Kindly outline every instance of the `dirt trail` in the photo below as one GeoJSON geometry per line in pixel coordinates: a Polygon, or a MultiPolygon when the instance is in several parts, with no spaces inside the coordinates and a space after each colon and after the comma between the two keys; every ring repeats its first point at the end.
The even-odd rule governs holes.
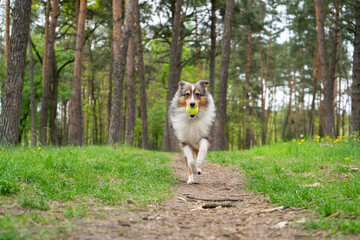
{"type": "Polygon", "coordinates": [[[151,203],[149,209],[145,211],[126,211],[119,213],[113,213],[113,221],[103,219],[93,220],[88,227],[87,232],[75,236],[75,239],[205,239],[209,240],[222,239],[296,239],[323,238],[322,233],[310,236],[297,223],[304,221],[302,210],[290,208],[286,209],[278,209],[275,205],[270,205],[262,195],[244,191],[244,177],[239,171],[231,170],[226,166],[206,162],[203,168],[203,175],[196,177],[194,186],[186,184],[187,172],[185,160],[177,156],[172,165],[175,176],[181,179],[179,185],[175,187],[173,197],[161,203],[151,203]],[[208,199],[217,200],[219,204],[226,202],[233,206],[227,208],[221,207],[210,209],[202,209],[203,205],[212,202],[197,199],[208,199]],[[234,201],[220,201],[223,199],[234,201]]]}

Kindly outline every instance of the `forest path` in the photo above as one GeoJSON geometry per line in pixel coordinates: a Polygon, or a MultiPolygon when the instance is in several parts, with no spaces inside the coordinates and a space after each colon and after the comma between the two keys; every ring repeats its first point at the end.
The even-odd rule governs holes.
{"type": "Polygon", "coordinates": [[[204,174],[195,177],[195,184],[191,185],[186,184],[187,176],[187,167],[184,158],[176,156],[171,164],[175,176],[180,179],[179,184],[173,188],[174,193],[171,198],[159,203],[150,203],[148,210],[126,211],[117,214],[113,213],[114,217],[111,222],[108,218],[92,222],[92,230],[74,237],[78,239],[205,239],[209,240],[222,239],[318,239],[325,237],[323,232],[311,235],[301,228],[299,223],[304,221],[305,210],[292,208],[283,209],[270,204],[263,195],[244,191],[244,175],[240,172],[225,165],[206,162],[203,167],[204,174]],[[219,204],[231,204],[233,207],[220,207],[207,209],[201,208],[206,204],[215,202],[219,204]],[[114,215],[122,215],[120,219],[114,215]]]}

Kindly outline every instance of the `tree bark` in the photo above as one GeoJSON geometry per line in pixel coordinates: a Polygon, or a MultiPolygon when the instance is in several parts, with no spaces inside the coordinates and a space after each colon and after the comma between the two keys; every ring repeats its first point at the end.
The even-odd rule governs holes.
{"type": "Polygon", "coordinates": [[[360,0],[356,0],[356,8],[355,15],[356,13],[355,34],[354,48],[353,63],[353,81],[351,89],[351,97],[352,101],[351,106],[350,132],[351,133],[359,134],[360,130],[360,0]]]}
{"type": "Polygon", "coordinates": [[[107,123],[107,130],[108,132],[110,127],[111,109],[112,102],[113,82],[113,71],[114,59],[113,48],[113,44],[111,44],[111,56],[110,65],[109,74],[108,85],[109,83],[108,90],[108,94],[107,111],[108,118],[107,123]]]}
{"type": "Polygon", "coordinates": [[[209,87],[211,95],[214,97],[215,97],[215,74],[216,54],[216,8],[215,3],[216,5],[216,0],[211,0],[211,18],[210,16],[211,22],[211,31],[210,36],[211,40],[210,59],[210,64],[209,71],[210,71],[209,75],[209,79],[210,87],[209,87]]]}
{"type": "Polygon", "coordinates": [[[131,34],[128,41],[127,62],[127,99],[126,119],[125,136],[125,141],[128,145],[133,146],[134,140],[134,132],[136,117],[136,87],[135,64],[135,52],[134,39],[133,34],[131,34]]]}
{"type": "Polygon", "coordinates": [[[49,128],[50,132],[50,138],[51,144],[56,145],[58,144],[58,134],[56,120],[57,115],[58,97],[59,74],[57,67],[57,63],[55,54],[54,53],[54,58],[53,65],[52,70],[53,68],[53,78],[51,95],[50,108],[49,128]]]}
{"type": "Polygon", "coordinates": [[[231,34],[233,13],[234,7],[234,0],[227,0],[226,3],[225,12],[224,29],[222,47],[221,55],[220,70],[219,85],[217,107],[217,115],[215,123],[214,138],[214,150],[227,150],[228,146],[226,143],[225,133],[226,127],[226,120],[227,116],[226,107],[227,85],[228,79],[228,72],[230,56],[231,34]]]}
{"type": "MultiPolygon", "coordinates": [[[[123,32],[121,34],[121,42],[118,53],[118,58],[115,58],[114,65],[114,93],[112,103],[110,124],[109,135],[109,143],[121,143],[122,139],[123,111],[123,84],[126,62],[127,58],[128,40],[130,35],[132,31],[133,24],[133,20],[134,0],[127,0],[125,4],[126,9],[123,32]]],[[[117,22],[118,20],[118,15],[113,15],[117,22]]],[[[114,54],[116,57],[116,49],[114,44],[114,54]]]]}
{"type": "Polygon", "coordinates": [[[177,149],[173,146],[172,142],[174,142],[175,136],[172,125],[171,126],[169,114],[169,109],[171,101],[175,94],[177,90],[178,84],[177,78],[178,72],[178,65],[181,63],[178,61],[179,43],[179,39],[181,27],[181,12],[183,0],[173,0],[172,4],[175,4],[175,10],[173,11],[172,34],[171,42],[170,47],[170,52],[169,75],[168,83],[167,106],[166,115],[163,140],[162,145],[162,151],[173,151],[177,149]]]}
{"type": "Polygon", "coordinates": [[[137,65],[139,80],[139,84],[140,106],[140,113],[142,125],[142,148],[145,149],[149,149],[148,140],[148,130],[147,109],[146,86],[143,57],[142,41],[142,37],[140,21],[140,11],[138,3],[138,0],[136,0],[135,4],[136,4],[135,12],[136,16],[136,23],[135,27],[136,35],[136,48],[137,58],[138,60],[137,65]]]}
{"type": "MultiPolygon", "coordinates": [[[[47,143],[47,130],[48,112],[51,95],[51,77],[54,63],[55,51],[54,53],[55,32],[57,23],[57,19],[59,14],[59,0],[52,0],[52,16],[50,25],[48,31],[48,42],[44,45],[47,46],[46,55],[44,55],[44,61],[45,65],[44,68],[42,96],[42,104],[40,116],[40,125],[39,130],[40,136],[40,143],[43,145],[47,143]]],[[[53,78],[57,77],[53,75],[53,78]]]]}
{"type": "Polygon", "coordinates": [[[314,63],[313,85],[312,92],[312,98],[311,109],[309,125],[309,137],[312,138],[314,133],[314,129],[315,111],[315,103],[317,90],[318,78],[319,80],[321,76],[320,61],[320,57],[319,50],[317,50],[314,63]]]}
{"type": "Polygon", "coordinates": [[[252,124],[250,121],[251,112],[250,107],[250,84],[251,82],[250,77],[252,57],[253,52],[252,47],[252,31],[248,29],[248,51],[246,65],[246,72],[245,76],[246,80],[245,89],[245,97],[246,117],[246,124],[245,122],[246,127],[245,134],[244,145],[244,149],[250,149],[251,145],[252,129],[252,124]]]}
{"type": "Polygon", "coordinates": [[[294,78],[293,80],[291,66],[289,63],[288,70],[288,85],[290,90],[289,97],[289,102],[285,119],[284,120],[282,132],[282,137],[283,141],[285,141],[286,133],[286,129],[288,124],[290,120],[290,117],[292,105],[292,96],[295,84],[295,72],[294,74],[294,78]]]}
{"type": "Polygon", "coordinates": [[[9,53],[7,74],[5,84],[1,117],[0,122],[0,142],[13,145],[19,143],[19,131],[20,115],[22,100],[22,93],[24,80],[25,68],[26,52],[29,35],[31,8],[31,0],[15,0],[13,18],[13,23],[11,32],[10,49],[9,53]]]}
{"type": "Polygon", "coordinates": [[[327,136],[334,136],[335,132],[335,124],[334,115],[333,102],[334,94],[333,96],[334,86],[334,81],[330,74],[329,68],[328,57],[326,46],[324,26],[324,20],[325,22],[323,11],[323,7],[322,0],[315,0],[315,7],[317,30],[317,40],[320,53],[321,67],[321,73],[323,81],[324,90],[325,120],[324,131],[327,136]]]}
{"type": "Polygon", "coordinates": [[[265,88],[266,90],[266,85],[264,77],[264,70],[263,61],[262,48],[261,37],[259,37],[259,44],[260,64],[260,90],[261,110],[261,115],[260,119],[261,125],[261,144],[264,145],[266,144],[266,131],[265,112],[265,103],[266,93],[265,88]]]}
{"type": "Polygon", "coordinates": [[[10,47],[10,12],[10,6],[11,1],[9,0],[7,0],[6,3],[6,21],[5,38],[5,46],[6,44],[5,53],[5,77],[6,75],[7,70],[8,62],[10,47]]]}
{"type": "Polygon", "coordinates": [[[84,35],[85,25],[87,6],[87,0],[80,0],[80,6],[78,18],[76,43],[75,50],[74,75],[72,89],[71,112],[71,116],[69,124],[69,137],[68,142],[72,144],[81,145],[83,144],[83,134],[84,130],[83,115],[82,105],[81,88],[82,54],[83,47],[84,41],[84,35]]]}
{"type": "Polygon", "coordinates": [[[30,100],[31,120],[31,142],[32,146],[36,146],[37,144],[37,138],[36,119],[36,106],[35,99],[34,80],[34,61],[33,57],[31,41],[31,36],[29,31],[28,49],[29,61],[29,71],[30,91],[30,100]]]}

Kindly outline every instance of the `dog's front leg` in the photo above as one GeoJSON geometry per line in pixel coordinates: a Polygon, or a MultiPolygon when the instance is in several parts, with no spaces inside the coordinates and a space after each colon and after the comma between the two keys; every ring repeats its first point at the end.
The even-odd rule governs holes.
{"type": "Polygon", "coordinates": [[[182,149],[186,159],[189,167],[191,171],[189,171],[189,175],[187,183],[189,184],[193,184],[194,182],[194,173],[198,173],[199,170],[197,169],[195,161],[193,157],[193,153],[191,148],[187,145],[182,148],[182,149]]]}
{"type": "MultiPolygon", "coordinates": [[[[204,161],[208,150],[208,146],[209,144],[207,139],[201,139],[199,145],[199,152],[197,157],[196,164],[197,167],[201,166],[204,161]]],[[[201,170],[200,173],[197,174],[201,174],[201,170]]]]}

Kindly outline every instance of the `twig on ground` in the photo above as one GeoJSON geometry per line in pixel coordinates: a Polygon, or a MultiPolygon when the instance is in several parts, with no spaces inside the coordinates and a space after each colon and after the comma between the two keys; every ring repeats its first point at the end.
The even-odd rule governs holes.
{"type": "Polygon", "coordinates": [[[229,203],[209,203],[202,206],[202,208],[206,209],[210,208],[225,207],[225,208],[236,207],[233,204],[229,203]]]}
{"type": "Polygon", "coordinates": [[[232,202],[243,201],[243,199],[239,198],[233,199],[235,198],[226,198],[222,199],[208,198],[202,198],[191,196],[186,196],[187,198],[195,200],[207,201],[218,202],[224,202],[228,201],[232,202]]]}

